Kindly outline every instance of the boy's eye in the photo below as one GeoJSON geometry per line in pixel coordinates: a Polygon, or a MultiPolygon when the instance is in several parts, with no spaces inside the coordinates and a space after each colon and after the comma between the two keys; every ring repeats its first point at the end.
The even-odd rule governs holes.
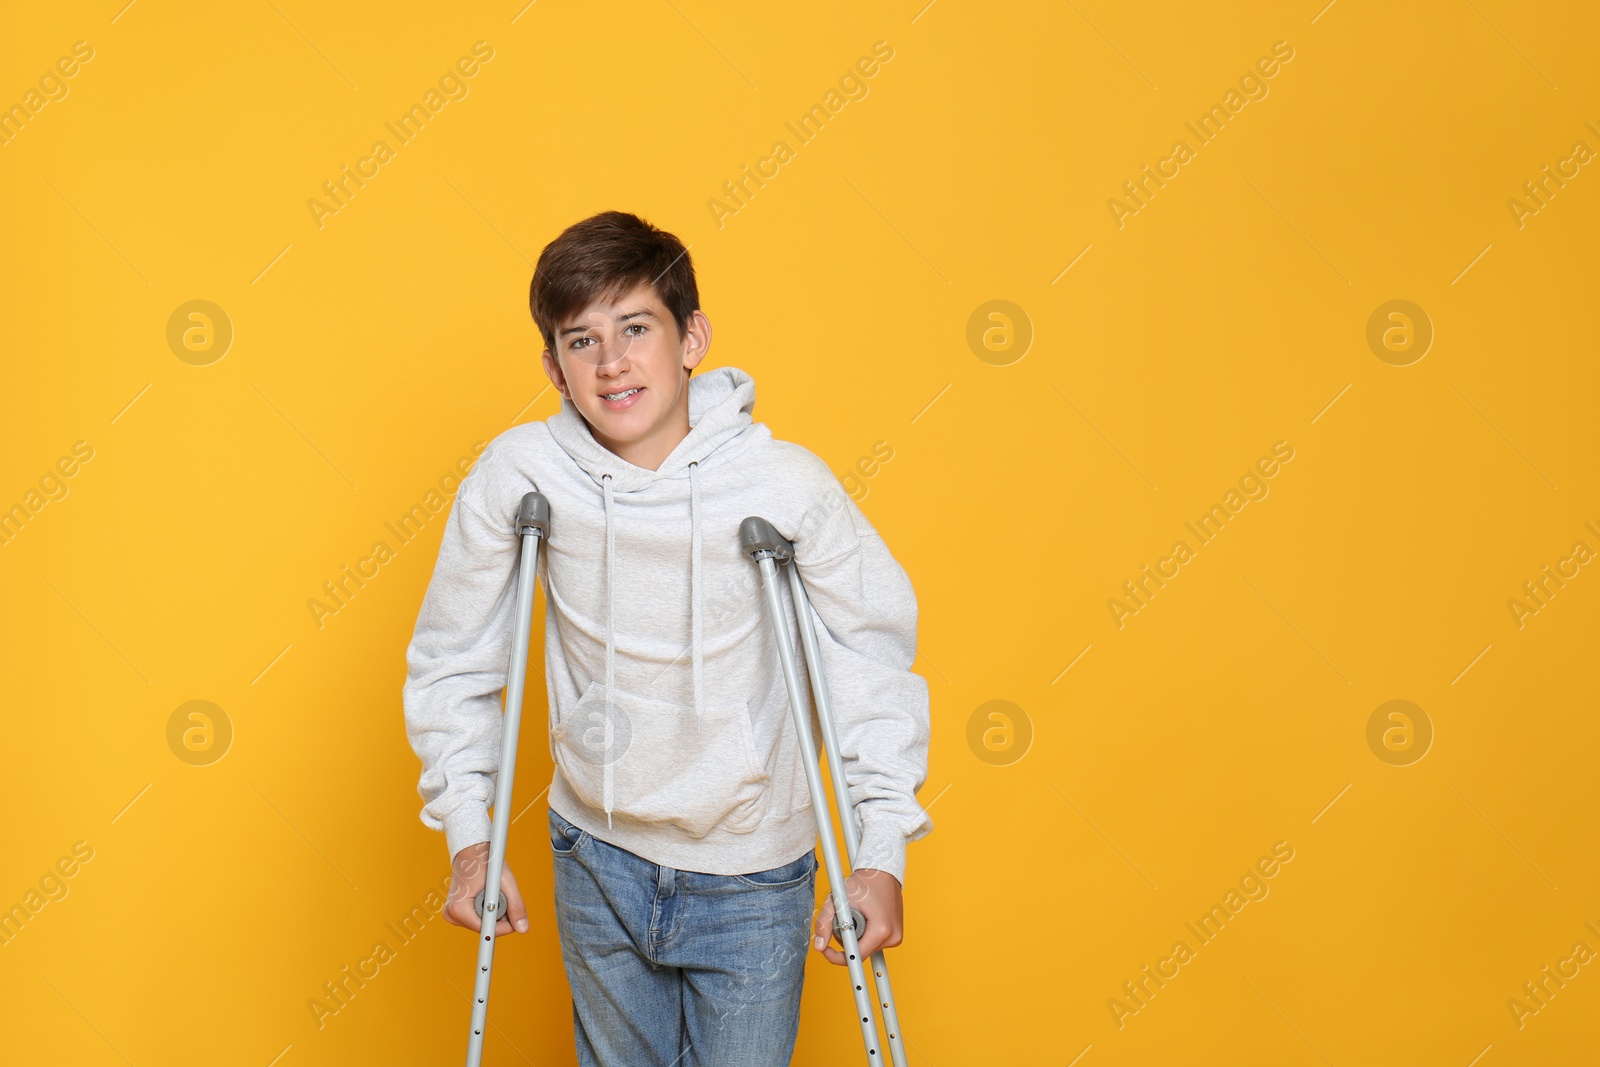
{"type": "MultiPolygon", "coordinates": [[[[580,349],[589,346],[583,343],[596,340],[593,336],[585,336],[575,339],[569,346],[569,348],[580,349]]],[[[637,329],[642,333],[633,336],[639,336],[649,328],[646,323],[630,323],[624,330],[630,330],[637,329]]]]}

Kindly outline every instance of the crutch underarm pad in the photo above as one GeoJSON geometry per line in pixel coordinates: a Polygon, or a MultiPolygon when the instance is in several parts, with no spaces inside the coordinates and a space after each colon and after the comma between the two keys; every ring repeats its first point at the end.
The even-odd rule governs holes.
{"type": "Polygon", "coordinates": [[[761,517],[751,516],[742,521],[740,528],[741,540],[745,553],[752,556],[761,551],[771,552],[780,563],[787,561],[793,557],[793,544],[781,535],[771,523],[761,517]]]}
{"type": "Polygon", "coordinates": [[[518,537],[537,530],[542,537],[548,536],[550,512],[548,500],[538,491],[531,491],[522,497],[515,525],[515,531],[518,537]]]}

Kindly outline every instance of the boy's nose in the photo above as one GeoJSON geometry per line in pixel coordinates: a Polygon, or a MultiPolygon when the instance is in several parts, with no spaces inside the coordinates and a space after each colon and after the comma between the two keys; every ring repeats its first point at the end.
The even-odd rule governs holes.
{"type": "Polygon", "coordinates": [[[628,342],[607,341],[590,349],[596,361],[595,366],[606,370],[611,377],[616,377],[630,369],[626,359],[630,346],[628,342]]]}

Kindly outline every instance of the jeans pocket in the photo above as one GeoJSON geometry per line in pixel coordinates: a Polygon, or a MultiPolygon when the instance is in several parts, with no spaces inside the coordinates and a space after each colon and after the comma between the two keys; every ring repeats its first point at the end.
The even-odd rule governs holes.
{"type": "Polygon", "coordinates": [[[785,865],[764,871],[734,876],[735,880],[746,885],[762,888],[785,888],[798,885],[812,878],[817,870],[818,864],[814,850],[785,865]]]}
{"type": "Polygon", "coordinates": [[[613,687],[609,706],[603,682],[592,682],[572,712],[561,715],[552,733],[556,764],[577,796],[594,809],[605,810],[605,774],[610,765],[612,812],[643,822],[674,825],[691,837],[701,838],[717,827],[732,833],[749,833],[762,821],[770,802],[770,774],[756,757],[753,731],[746,702],[708,707],[697,715],[695,708],[639,696],[613,687]]]}
{"type": "Polygon", "coordinates": [[[552,852],[559,856],[571,856],[587,836],[586,832],[569,822],[551,808],[549,812],[549,830],[552,852]]]}

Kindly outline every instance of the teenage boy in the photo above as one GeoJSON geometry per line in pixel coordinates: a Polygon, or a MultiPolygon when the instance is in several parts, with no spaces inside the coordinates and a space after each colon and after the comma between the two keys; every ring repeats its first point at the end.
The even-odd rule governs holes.
{"type": "MultiPolygon", "coordinates": [[[[832,964],[846,963],[832,938],[831,897],[815,917],[816,822],[757,570],[739,544],[740,521],[757,514],[791,540],[813,609],[850,794],[857,809],[861,844],[846,894],[868,919],[861,953],[901,944],[906,845],[933,830],[915,795],[926,779],[929,718],[927,683],[913,672],[918,607],[907,575],[824,462],[753,420],[754,380],[727,366],[693,377],[712,340],[689,256],[679,239],[628,213],[605,212],[571,226],[541,252],[530,289],[530,309],[544,342],[543,368],[563,399],[559,413],[497,435],[459,487],[409,649],[403,697],[409,739],[421,761],[422,823],[445,833],[454,873],[446,917],[477,931],[473,900],[485,879],[497,772],[519,549],[512,525],[521,496],[537,488],[552,507],[545,569],[545,661],[552,763],[548,821],[558,933],[572,996],[577,1058],[586,1067],[788,1064],[796,1039],[807,935],[832,964]]],[[[528,930],[526,910],[508,865],[501,884],[508,906],[497,933],[528,930]]]]}

